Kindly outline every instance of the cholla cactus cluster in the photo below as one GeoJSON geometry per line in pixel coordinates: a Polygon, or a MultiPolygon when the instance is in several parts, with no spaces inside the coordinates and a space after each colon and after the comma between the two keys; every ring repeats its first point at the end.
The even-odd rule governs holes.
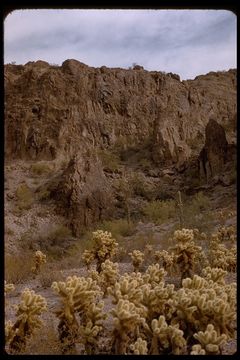
{"type": "Polygon", "coordinates": [[[147,355],[148,353],[147,341],[142,339],[141,337],[138,337],[135,343],[130,345],[130,349],[132,350],[134,355],[147,355]]]}
{"type": "Polygon", "coordinates": [[[110,312],[113,316],[113,321],[114,325],[113,336],[112,350],[114,354],[126,354],[128,346],[131,340],[131,336],[136,337],[139,332],[140,325],[145,323],[145,318],[141,316],[139,309],[131,301],[127,300],[120,299],[117,304],[115,308],[110,312]]]}
{"type": "Polygon", "coordinates": [[[192,277],[195,269],[197,256],[199,256],[199,253],[202,252],[202,248],[195,245],[194,241],[194,237],[193,230],[187,229],[180,230],[176,230],[174,233],[174,240],[178,243],[171,249],[175,256],[176,262],[179,268],[181,275],[181,280],[188,277],[192,277]]]}
{"type": "MultiPolygon", "coordinates": [[[[218,233],[214,235],[210,243],[207,262],[201,247],[194,245],[194,234],[200,241],[203,236],[194,230],[182,229],[174,232],[173,240],[177,243],[173,248],[155,252],[154,256],[156,261],[140,272],[138,271],[144,259],[144,253],[136,250],[131,253],[135,271],[120,275],[118,263],[110,261],[115,252],[117,245],[110,233],[99,231],[94,233],[95,242],[92,250],[85,251],[83,258],[88,269],[88,275],[84,277],[70,276],[65,281],[53,282],[52,287],[59,297],[60,303],[55,313],[59,320],[58,332],[63,354],[84,354],[91,355],[104,353],[117,355],[124,354],[149,355],[217,355],[222,353],[222,348],[225,343],[236,336],[236,283],[226,283],[227,273],[230,269],[236,269],[236,247],[227,248],[218,233]],[[171,283],[173,270],[180,270],[182,284],[171,283]],[[113,302],[108,314],[103,310],[109,299],[113,302]],[[93,259],[97,260],[97,269],[89,269],[93,259]],[[106,338],[110,342],[103,343],[106,338]]],[[[46,308],[46,302],[44,298],[27,289],[22,296],[22,302],[17,308],[17,319],[15,323],[7,322],[5,328],[6,343],[11,352],[21,352],[35,329],[41,325],[39,316],[46,308]]],[[[13,289],[13,284],[5,283],[5,293],[13,289]]],[[[224,236],[224,241],[229,241],[224,236]]]]}
{"type": "Polygon", "coordinates": [[[129,253],[130,257],[131,257],[134,270],[134,271],[138,271],[144,260],[144,253],[138,250],[133,250],[133,251],[129,253]]]}
{"type": "Polygon", "coordinates": [[[217,235],[219,239],[221,242],[228,241],[235,243],[236,239],[236,231],[234,226],[224,226],[219,229],[218,230],[217,235]]]}
{"type": "Polygon", "coordinates": [[[9,346],[10,352],[20,352],[24,350],[27,344],[27,340],[33,335],[35,329],[42,327],[42,322],[39,318],[42,312],[47,310],[47,304],[45,299],[40,295],[35,294],[34,290],[25,289],[22,293],[21,297],[21,301],[19,305],[16,305],[16,315],[17,319],[13,325],[10,321],[6,323],[5,334],[6,342],[9,346]]]}
{"type": "Polygon", "coordinates": [[[31,269],[34,274],[39,274],[40,271],[43,264],[46,263],[46,255],[42,252],[39,250],[38,249],[35,253],[34,258],[34,265],[31,269]]]}
{"type": "Polygon", "coordinates": [[[155,251],[154,255],[155,261],[159,262],[164,269],[170,274],[172,274],[175,268],[175,255],[172,253],[167,252],[169,251],[164,250],[158,251],[160,250],[156,251],[155,251]]]}
{"type": "Polygon", "coordinates": [[[67,351],[75,351],[75,344],[80,341],[79,333],[81,333],[84,340],[84,344],[86,345],[86,351],[91,352],[92,346],[94,343],[93,336],[97,337],[102,327],[100,326],[101,322],[104,318],[102,311],[103,305],[101,302],[96,306],[94,304],[101,297],[102,293],[99,287],[93,279],[89,277],[87,278],[74,276],[67,278],[66,282],[54,282],[52,285],[53,290],[61,297],[62,302],[62,306],[55,312],[60,321],[58,326],[59,338],[63,346],[62,348],[63,354],[67,351]]]}
{"type": "Polygon", "coordinates": [[[111,259],[115,254],[116,256],[116,252],[118,245],[118,244],[114,238],[113,239],[111,233],[106,231],[99,230],[94,232],[93,233],[93,238],[94,244],[93,248],[89,253],[85,253],[85,256],[89,258],[92,254],[93,259],[97,260],[97,265],[96,269],[99,273],[101,271],[101,267],[102,263],[106,261],[107,259],[111,259]]]}
{"type": "Polygon", "coordinates": [[[221,241],[218,234],[213,234],[210,242],[208,256],[211,267],[218,267],[231,272],[236,272],[237,262],[237,249],[235,244],[231,248],[227,248],[221,241]]]}
{"type": "Polygon", "coordinates": [[[150,354],[156,355],[164,353],[178,355],[182,354],[185,349],[186,345],[186,341],[183,335],[183,331],[179,329],[178,325],[168,325],[164,316],[162,315],[157,319],[153,319],[151,324],[152,334],[152,341],[151,345],[150,354]]]}

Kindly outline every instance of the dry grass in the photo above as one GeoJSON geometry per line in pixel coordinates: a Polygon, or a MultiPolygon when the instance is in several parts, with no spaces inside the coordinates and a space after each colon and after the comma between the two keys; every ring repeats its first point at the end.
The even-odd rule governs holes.
{"type": "Polygon", "coordinates": [[[33,253],[31,252],[26,252],[22,254],[17,256],[16,255],[12,255],[6,254],[5,257],[5,280],[10,283],[17,284],[22,283],[31,277],[32,275],[31,269],[33,265],[33,253]]]}
{"type": "Polygon", "coordinates": [[[51,320],[44,324],[44,330],[42,326],[39,330],[38,329],[32,339],[29,342],[23,354],[21,355],[61,355],[61,345],[59,342],[57,333],[54,327],[54,325],[52,321],[51,320]]]}
{"type": "Polygon", "coordinates": [[[53,282],[56,281],[63,281],[64,279],[64,277],[59,268],[57,271],[56,265],[55,265],[51,263],[46,263],[41,270],[40,274],[38,275],[38,279],[40,283],[43,288],[50,288],[53,282]]]}

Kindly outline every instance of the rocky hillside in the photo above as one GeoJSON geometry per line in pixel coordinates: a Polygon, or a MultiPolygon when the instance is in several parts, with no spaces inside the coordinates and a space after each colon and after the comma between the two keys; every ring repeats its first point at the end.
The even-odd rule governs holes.
{"type": "MultiPolygon", "coordinates": [[[[126,194],[116,184],[120,179],[129,183],[129,174],[142,175],[144,189],[150,185],[154,200],[158,198],[159,188],[167,190],[170,195],[180,189],[190,193],[193,189],[221,184],[225,186],[231,185],[235,180],[231,175],[236,163],[236,69],[224,72],[211,72],[206,75],[197,76],[194,80],[181,81],[179,76],[175,74],[144,70],[141,66],[136,66],[132,69],[110,68],[105,67],[97,68],[90,67],[76,60],[67,60],[60,66],[53,66],[43,61],[31,62],[24,65],[5,65],[5,157],[7,165],[19,161],[33,165],[43,161],[54,165],[52,175],[36,188],[35,192],[46,190],[49,199],[56,204],[56,212],[67,219],[76,235],[83,226],[88,226],[111,216],[121,217],[124,211],[121,203],[126,202],[126,194]]],[[[132,209],[141,203],[141,195],[134,204],[134,195],[132,201],[132,209]]]]}

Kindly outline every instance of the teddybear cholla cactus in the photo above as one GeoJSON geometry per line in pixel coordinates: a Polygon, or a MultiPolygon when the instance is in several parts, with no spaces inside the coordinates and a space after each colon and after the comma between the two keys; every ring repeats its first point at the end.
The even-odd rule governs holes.
{"type": "Polygon", "coordinates": [[[97,263],[96,269],[99,273],[101,270],[101,264],[107,260],[108,259],[112,258],[116,253],[116,251],[118,244],[114,238],[113,240],[111,233],[106,231],[105,232],[101,230],[97,230],[96,232],[93,232],[93,236],[94,246],[91,252],[93,255],[94,259],[96,259],[97,263]]]}
{"type": "Polygon", "coordinates": [[[237,260],[237,250],[236,245],[235,245],[230,248],[228,248],[223,244],[221,242],[218,234],[213,234],[210,242],[208,254],[209,262],[211,266],[215,268],[218,267],[228,271],[235,272],[236,272],[237,260]]]}
{"type": "Polygon", "coordinates": [[[233,338],[235,333],[236,307],[236,283],[225,285],[213,281],[212,279],[208,280],[196,275],[194,275],[193,279],[187,278],[182,281],[182,288],[178,290],[168,302],[169,305],[172,309],[172,315],[171,324],[180,324],[180,328],[184,330],[185,338],[192,339],[194,332],[205,330],[208,324],[212,323],[218,335],[225,334],[229,339],[233,338]]]}
{"type": "Polygon", "coordinates": [[[147,341],[142,339],[140,336],[135,343],[130,345],[130,349],[132,350],[134,355],[146,355],[148,354],[147,341]]]}
{"type": "Polygon", "coordinates": [[[82,257],[83,261],[87,267],[88,271],[90,268],[90,266],[94,259],[94,255],[92,251],[90,250],[85,250],[83,253],[82,257]]]}
{"type": "Polygon", "coordinates": [[[24,351],[28,340],[33,334],[35,329],[40,328],[42,324],[42,322],[39,318],[42,312],[47,310],[46,306],[47,304],[45,299],[40,295],[35,294],[33,290],[26,289],[22,292],[21,299],[21,303],[16,306],[17,311],[16,313],[17,319],[15,323],[8,322],[6,326],[6,343],[9,343],[9,348],[10,352],[19,352],[24,351]]]}
{"type": "Polygon", "coordinates": [[[142,264],[144,260],[144,253],[138,250],[134,250],[128,254],[131,256],[131,257],[134,269],[135,272],[139,271],[139,269],[142,264]]]}
{"type": "Polygon", "coordinates": [[[35,253],[34,259],[35,263],[31,270],[35,274],[39,274],[41,268],[44,263],[46,263],[46,255],[39,250],[38,249],[35,253]]]}
{"type": "Polygon", "coordinates": [[[114,328],[113,333],[112,352],[117,355],[122,354],[127,354],[128,347],[132,336],[133,340],[137,335],[139,331],[140,324],[145,324],[145,318],[141,316],[141,312],[139,310],[134,304],[127,300],[120,299],[115,308],[110,312],[113,316],[114,328]]]}
{"type": "Polygon", "coordinates": [[[214,327],[212,324],[208,324],[205,332],[201,331],[197,332],[199,333],[194,334],[194,338],[196,339],[200,342],[201,346],[205,351],[206,355],[217,355],[221,354],[221,345],[222,345],[227,341],[227,337],[226,334],[224,334],[218,335],[216,331],[215,332],[214,327]]]}
{"type": "Polygon", "coordinates": [[[7,281],[5,279],[4,284],[4,293],[5,295],[9,292],[13,291],[15,288],[13,284],[5,282],[7,281]]]}
{"type": "Polygon", "coordinates": [[[66,282],[54,282],[51,287],[60,295],[62,302],[62,306],[55,312],[60,321],[58,326],[59,338],[62,344],[62,352],[65,353],[67,352],[74,353],[76,342],[82,341],[85,345],[86,352],[92,353],[92,346],[95,342],[93,339],[99,335],[99,332],[102,328],[101,323],[105,316],[102,312],[103,304],[101,301],[95,307],[95,305],[102,293],[99,287],[93,279],[73,276],[74,277],[68,277],[66,282]],[[77,317],[78,314],[79,320],[77,317]]]}
{"type": "Polygon", "coordinates": [[[202,248],[198,246],[196,246],[193,240],[194,238],[193,230],[187,229],[183,229],[181,230],[176,230],[174,233],[174,240],[178,242],[172,249],[174,253],[177,265],[178,265],[181,273],[181,280],[188,277],[192,277],[195,269],[197,256],[199,256],[199,252],[201,252],[202,248]]]}
{"type": "Polygon", "coordinates": [[[154,355],[157,354],[171,354],[178,355],[182,354],[185,349],[186,345],[186,341],[183,335],[183,331],[179,329],[177,324],[173,326],[167,324],[165,317],[162,315],[157,319],[153,319],[151,324],[152,332],[152,340],[151,344],[150,353],[154,355]]]}
{"type": "Polygon", "coordinates": [[[174,269],[174,263],[175,257],[173,253],[169,253],[169,252],[165,250],[159,251],[155,251],[154,255],[155,261],[159,262],[165,270],[169,272],[169,274],[173,274],[172,273],[174,269]]]}
{"type": "Polygon", "coordinates": [[[118,263],[114,263],[112,262],[108,259],[103,263],[101,265],[101,274],[100,272],[102,286],[104,293],[104,298],[107,294],[107,290],[109,287],[113,287],[117,280],[119,276],[119,268],[118,263]]]}

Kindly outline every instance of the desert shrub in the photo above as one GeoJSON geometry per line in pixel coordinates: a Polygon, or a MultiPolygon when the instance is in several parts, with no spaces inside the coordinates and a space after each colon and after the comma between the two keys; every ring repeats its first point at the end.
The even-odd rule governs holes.
{"type": "Polygon", "coordinates": [[[37,162],[39,163],[32,164],[30,169],[32,174],[36,176],[47,175],[45,174],[50,174],[52,171],[51,167],[47,164],[43,162],[37,162]]]}
{"type": "Polygon", "coordinates": [[[202,232],[208,232],[213,218],[213,215],[211,211],[209,198],[201,192],[199,192],[190,198],[183,198],[183,225],[188,228],[196,228],[202,232]]]}
{"type": "Polygon", "coordinates": [[[103,166],[103,168],[112,172],[118,171],[120,163],[120,159],[118,155],[115,153],[111,151],[107,150],[101,150],[98,150],[98,155],[100,158],[102,162],[103,166]]]}
{"type": "Polygon", "coordinates": [[[146,158],[143,158],[139,160],[139,164],[141,168],[145,171],[147,171],[151,169],[152,165],[151,161],[150,160],[146,158]]]}
{"type": "Polygon", "coordinates": [[[203,211],[209,209],[210,203],[210,201],[208,197],[201,192],[199,192],[195,194],[192,199],[191,204],[192,209],[195,209],[195,211],[203,211]]]}
{"type": "Polygon", "coordinates": [[[5,231],[6,234],[12,236],[10,235],[14,235],[14,232],[11,228],[7,227],[6,226],[5,231]]]}
{"type": "Polygon", "coordinates": [[[32,337],[26,345],[25,351],[22,352],[22,355],[29,355],[27,354],[36,355],[61,355],[61,347],[53,321],[46,321],[44,325],[44,332],[42,328],[36,330],[32,337]]]}
{"type": "Polygon", "coordinates": [[[127,219],[118,219],[116,220],[108,221],[104,221],[99,227],[101,230],[111,232],[112,236],[116,238],[117,239],[119,239],[119,237],[125,237],[133,235],[135,232],[136,227],[134,223],[132,221],[128,222],[127,219]]]}
{"type": "Polygon", "coordinates": [[[140,196],[147,199],[147,200],[151,200],[152,196],[152,189],[148,183],[147,184],[143,176],[144,175],[142,175],[138,173],[134,173],[129,180],[129,186],[131,187],[132,191],[132,193],[138,196],[140,196]]]}
{"type": "Polygon", "coordinates": [[[30,229],[21,234],[20,241],[21,242],[19,242],[23,250],[37,250],[38,246],[36,239],[36,233],[35,235],[32,229],[30,229]]]}
{"type": "Polygon", "coordinates": [[[64,277],[61,271],[59,270],[57,270],[56,266],[50,263],[51,264],[46,264],[46,265],[42,270],[38,276],[38,280],[43,288],[50,288],[53,282],[56,281],[63,281],[64,279],[64,277]]]}
{"type": "Polygon", "coordinates": [[[150,202],[143,208],[143,212],[147,220],[150,221],[154,222],[156,224],[160,224],[169,219],[174,217],[175,215],[175,202],[172,200],[161,201],[159,200],[155,200],[150,202]]]}
{"type": "Polygon", "coordinates": [[[48,189],[42,188],[37,192],[37,196],[39,201],[43,201],[48,200],[51,194],[51,193],[48,189]]]}
{"type": "Polygon", "coordinates": [[[53,255],[55,254],[56,256],[60,255],[61,251],[66,247],[68,239],[71,238],[72,234],[71,230],[67,227],[63,225],[58,225],[51,229],[45,234],[41,234],[39,237],[38,241],[39,245],[42,249],[47,251],[53,255]]]}
{"type": "Polygon", "coordinates": [[[26,183],[20,184],[16,191],[17,203],[17,207],[21,210],[25,210],[30,209],[34,201],[34,196],[32,191],[28,186],[26,183]]]}
{"type": "Polygon", "coordinates": [[[31,277],[31,269],[33,265],[32,255],[33,254],[29,251],[19,255],[14,255],[6,254],[5,257],[5,262],[4,266],[5,272],[5,279],[9,282],[16,284],[22,283],[31,277]]]}

